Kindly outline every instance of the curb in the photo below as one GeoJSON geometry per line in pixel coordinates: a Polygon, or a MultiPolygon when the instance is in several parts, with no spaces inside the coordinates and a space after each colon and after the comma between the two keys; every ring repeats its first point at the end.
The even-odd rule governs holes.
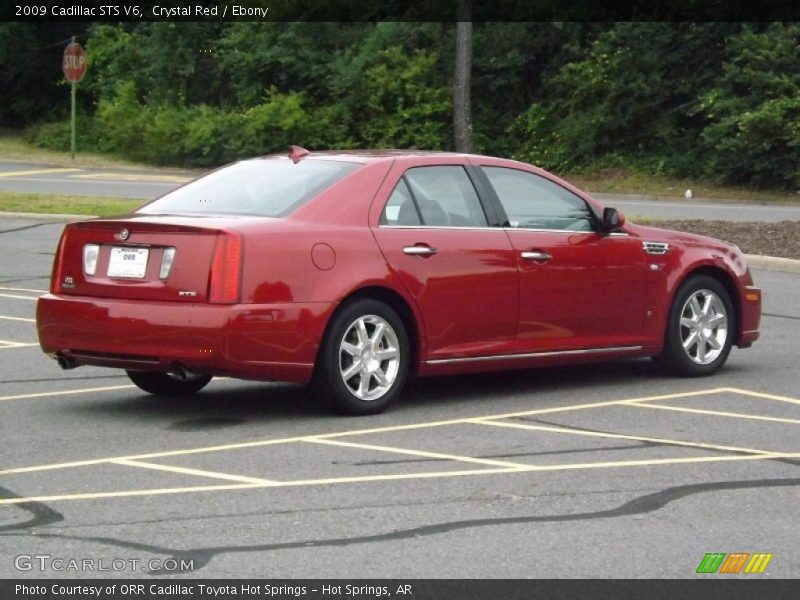
{"type": "Polygon", "coordinates": [[[760,255],[745,255],[749,268],[761,268],[771,270],[794,273],[800,273],[800,260],[760,255]]]}
{"type": "MultiPolygon", "coordinates": [[[[800,260],[778,257],[750,254],[745,255],[749,267],[754,268],[759,268],[792,273],[800,273],[800,260]]],[[[73,221],[93,218],[97,218],[90,215],[60,214],[30,213],[4,212],[0,212],[0,218],[16,218],[59,222],[60,221],[73,221]]]]}
{"type": "Polygon", "coordinates": [[[36,213],[14,212],[4,212],[0,211],[0,218],[19,219],[41,220],[48,221],[75,221],[87,219],[98,218],[94,215],[63,214],[53,213],[36,213]]]}

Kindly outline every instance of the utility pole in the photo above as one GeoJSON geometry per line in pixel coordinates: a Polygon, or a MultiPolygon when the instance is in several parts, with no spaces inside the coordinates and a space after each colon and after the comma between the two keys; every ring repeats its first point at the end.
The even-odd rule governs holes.
{"type": "Polygon", "coordinates": [[[468,153],[472,151],[471,91],[471,49],[472,39],[471,0],[458,0],[457,7],[456,39],[453,96],[453,119],[455,151],[468,153]]]}

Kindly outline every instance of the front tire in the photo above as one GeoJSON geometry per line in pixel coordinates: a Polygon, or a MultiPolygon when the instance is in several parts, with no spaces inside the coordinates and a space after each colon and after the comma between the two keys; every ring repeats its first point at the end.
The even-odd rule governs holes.
{"type": "Polygon", "coordinates": [[[204,388],[213,377],[209,375],[190,374],[184,379],[168,373],[156,372],[134,371],[128,370],[126,372],[131,381],[138,387],[144,391],[157,396],[168,397],[176,397],[192,395],[204,388]]]}
{"type": "Polygon", "coordinates": [[[730,296],[725,288],[718,280],[708,276],[701,275],[692,277],[682,284],[676,295],[671,308],[666,331],[664,349],[661,355],[654,357],[655,363],[672,373],[683,376],[706,376],[717,372],[725,363],[731,350],[736,329],[735,314],[730,296]]]}
{"type": "Polygon", "coordinates": [[[328,402],[335,411],[353,415],[375,414],[381,412],[399,396],[407,378],[410,356],[408,337],[403,322],[394,310],[385,303],[372,299],[360,299],[347,304],[334,316],[322,346],[315,382],[317,390],[328,402]]]}

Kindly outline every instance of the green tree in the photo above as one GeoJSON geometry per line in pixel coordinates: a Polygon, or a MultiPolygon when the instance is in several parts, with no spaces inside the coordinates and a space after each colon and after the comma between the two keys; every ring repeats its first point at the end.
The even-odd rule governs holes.
{"type": "Polygon", "coordinates": [[[759,32],[750,27],[729,39],[726,51],[727,58],[722,75],[716,85],[703,96],[700,112],[709,122],[702,134],[707,159],[707,173],[730,182],[800,189],[800,24],[771,24],[766,30],[759,32]]]}
{"type": "Polygon", "coordinates": [[[625,22],[599,34],[579,59],[565,64],[545,78],[542,96],[519,118],[512,131],[525,140],[518,155],[547,167],[562,169],[621,161],[624,165],[634,161],[652,171],[669,172],[692,172],[697,164],[699,125],[694,115],[697,98],[711,85],[722,61],[725,36],[736,24],[652,23],[625,22]]]}

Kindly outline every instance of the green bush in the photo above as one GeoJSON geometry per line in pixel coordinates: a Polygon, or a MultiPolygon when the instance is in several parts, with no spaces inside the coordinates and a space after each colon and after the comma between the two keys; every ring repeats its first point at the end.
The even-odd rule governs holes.
{"type": "Polygon", "coordinates": [[[242,129],[237,135],[237,149],[243,155],[258,155],[270,153],[285,149],[291,144],[307,144],[303,140],[304,129],[309,127],[310,116],[304,106],[305,99],[302,93],[279,94],[273,88],[268,95],[266,101],[245,111],[242,117],[242,129]]]}
{"type": "MultiPolygon", "coordinates": [[[[33,144],[40,147],[58,151],[69,151],[71,146],[71,127],[69,119],[55,122],[42,123],[29,127],[25,132],[24,139],[33,144]]],[[[81,152],[98,150],[96,124],[95,120],[89,115],[79,113],[76,118],[76,150],[81,152]]]]}
{"type": "Polygon", "coordinates": [[[702,125],[693,110],[698,98],[710,84],[721,60],[721,43],[731,26],[725,24],[657,23],[618,23],[597,36],[586,49],[577,53],[578,58],[567,62],[543,78],[540,98],[520,115],[508,131],[521,141],[515,156],[549,168],[574,170],[604,166],[623,157],[631,164],[669,174],[695,169],[698,158],[699,131],[702,125]]]}
{"type": "Polygon", "coordinates": [[[71,129],[69,120],[57,122],[40,124],[28,129],[25,136],[25,140],[40,147],[55,150],[69,150],[71,143],[71,129]]]}
{"type": "Polygon", "coordinates": [[[145,130],[152,117],[151,111],[141,104],[138,100],[133,82],[124,82],[118,85],[113,97],[101,101],[97,108],[94,124],[95,146],[102,151],[119,154],[135,159],[146,160],[146,154],[144,150],[145,130]]]}
{"type": "Polygon", "coordinates": [[[380,53],[377,63],[365,69],[364,77],[366,105],[364,109],[365,119],[357,130],[367,147],[443,149],[451,146],[449,136],[452,105],[450,89],[434,83],[434,70],[437,60],[437,55],[423,52],[407,53],[399,46],[393,46],[380,53]]]}

